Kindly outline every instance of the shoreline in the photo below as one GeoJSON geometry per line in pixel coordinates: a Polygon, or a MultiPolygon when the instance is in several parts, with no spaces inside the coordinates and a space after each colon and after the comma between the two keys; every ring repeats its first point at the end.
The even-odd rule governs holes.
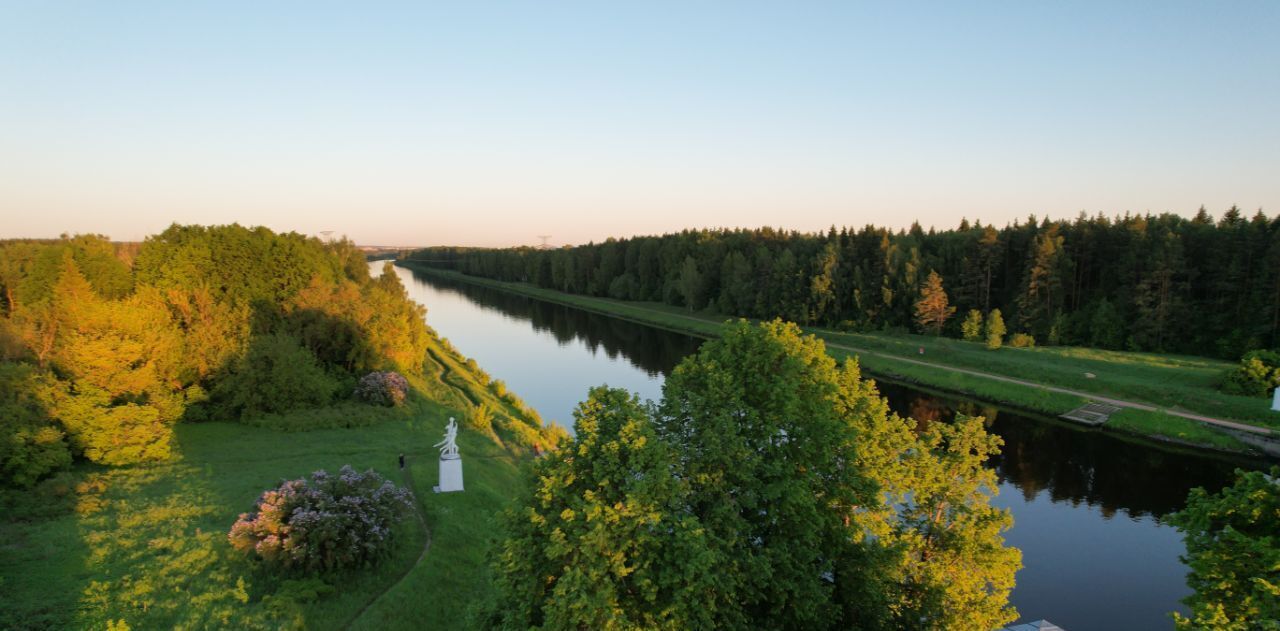
{"type": "MultiPolygon", "coordinates": [[[[1015,412],[1085,430],[1108,431],[1124,438],[1158,446],[1217,453],[1225,456],[1264,459],[1280,458],[1280,441],[1241,440],[1240,433],[1223,428],[1216,428],[1155,410],[1123,409],[1104,425],[1091,427],[1059,416],[1093,399],[1088,396],[1076,396],[1013,383],[981,383],[987,380],[943,364],[926,364],[917,361],[906,370],[896,370],[887,364],[910,362],[910,358],[881,355],[845,347],[829,338],[841,333],[803,326],[804,332],[823,340],[830,354],[838,360],[851,356],[857,358],[865,375],[873,379],[1001,406],[1015,412]],[[1193,427],[1199,431],[1186,431],[1193,427]]],[[[724,320],[735,319],[729,316],[718,320],[707,314],[680,314],[649,308],[645,304],[579,295],[469,275],[406,259],[393,262],[408,269],[441,278],[499,290],[627,321],[710,340],[724,320]]]]}

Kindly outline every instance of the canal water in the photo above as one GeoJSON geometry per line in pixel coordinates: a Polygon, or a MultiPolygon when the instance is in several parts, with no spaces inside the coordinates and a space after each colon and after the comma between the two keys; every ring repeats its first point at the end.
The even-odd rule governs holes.
{"type": "MultiPolygon", "coordinates": [[[[1088,430],[894,384],[880,383],[880,390],[897,413],[923,421],[949,421],[958,410],[987,416],[990,430],[1004,438],[1003,453],[991,463],[1001,480],[994,504],[1011,510],[1016,525],[1005,535],[1008,543],[1022,550],[1024,563],[1011,599],[1025,621],[1045,618],[1071,631],[1173,628],[1169,612],[1186,610],[1178,601],[1189,593],[1179,556],[1185,551],[1178,532],[1164,522],[1167,514],[1182,507],[1189,489],[1200,486],[1214,491],[1229,483],[1237,463],[1126,440],[1110,433],[1088,430]]],[[[625,388],[647,399],[659,398],[664,375],[701,343],[700,339],[484,287],[425,276],[400,267],[395,268],[411,297],[427,307],[427,323],[496,379],[501,379],[547,420],[572,427],[572,410],[592,386],[603,384],[625,388]]]]}

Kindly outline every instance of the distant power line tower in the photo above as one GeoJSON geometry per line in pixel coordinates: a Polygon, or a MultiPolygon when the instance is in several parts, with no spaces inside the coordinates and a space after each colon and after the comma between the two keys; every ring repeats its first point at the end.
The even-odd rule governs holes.
{"type": "Polygon", "coordinates": [[[548,241],[551,237],[551,235],[538,235],[538,237],[542,242],[538,247],[543,250],[551,249],[551,247],[548,241]]]}

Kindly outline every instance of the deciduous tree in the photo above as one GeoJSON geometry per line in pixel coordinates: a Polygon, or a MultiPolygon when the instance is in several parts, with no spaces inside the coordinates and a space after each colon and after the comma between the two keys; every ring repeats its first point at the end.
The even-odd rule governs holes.
{"type": "Polygon", "coordinates": [[[649,414],[633,394],[603,387],[594,389],[575,411],[575,439],[536,464],[536,483],[503,518],[506,536],[495,556],[496,590],[486,614],[486,626],[516,629],[668,629],[711,628],[716,612],[706,607],[706,597],[724,577],[713,576],[708,534],[683,506],[685,479],[673,476],[674,456],[655,433],[649,414]]]}
{"type": "Polygon", "coordinates": [[[967,341],[977,341],[982,338],[983,322],[983,317],[980,311],[974,309],[969,311],[961,327],[962,335],[963,339],[967,341]]]}
{"type": "Polygon", "coordinates": [[[988,349],[994,350],[1000,348],[1003,344],[1003,338],[1007,330],[1001,313],[999,309],[995,309],[988,313],[985,329],[986,345],[988,349]]]}
{"type": "Polygon", "coordinates": [[[1186,580],[1194,592],[1183,601],[1191,608],[1190,617],[1174,614],[1179,629],[1212,629],[1230,631],[1276,628],[1275,622],[1280,619],[1280,537],[1280,467],[1273,467],[1269,473],[1237,471],[1236,483],[1217,493],[1209,493],[1199,488],[1192,490],[1183,510],[1170,516],[1170,520],[1184,535],[1187,553],[1184,559],[1191,569],[1186,580]]]}

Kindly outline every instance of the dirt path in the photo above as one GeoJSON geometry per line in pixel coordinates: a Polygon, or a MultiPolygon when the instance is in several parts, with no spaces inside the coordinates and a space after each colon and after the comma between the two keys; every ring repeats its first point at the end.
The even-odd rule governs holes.
{"type": "Polygon", "coordinates": [[[404,582],[408,575],[422,563],[430,548],[432,541],[431,532],[426,523],[417,492],[414,486],[412,477],[409,469],[405,467],[402,471],[402,478],[405,485],[410,491],[413,499],[414,514],[425,536],[424,544],[416,561],[400,577],[397,581],[370,599],[365,605],[343,628],[349,629],[379,600],[385,595],[404,582]]]}

